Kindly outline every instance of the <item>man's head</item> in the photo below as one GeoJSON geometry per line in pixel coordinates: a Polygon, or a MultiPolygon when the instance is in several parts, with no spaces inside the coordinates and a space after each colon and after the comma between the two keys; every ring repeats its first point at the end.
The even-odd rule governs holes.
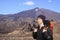
{"type": "Polygon", "coordinates": [[[55,20],[52,19],[49,21],[53,22],[55,20]]]}
{"type": "Polygon", "coordinates": [[[42,24],[45,19],[45,16],[43,15],[39,15],[37,18],[37,20],[38,24],[42,24]]]}
{"type": "Polygon", "coordinates": [[[37,19],[40,18],[43,20],[45,20],[46,17],[43,15],[39,15],[37,18],[37,19]]]}

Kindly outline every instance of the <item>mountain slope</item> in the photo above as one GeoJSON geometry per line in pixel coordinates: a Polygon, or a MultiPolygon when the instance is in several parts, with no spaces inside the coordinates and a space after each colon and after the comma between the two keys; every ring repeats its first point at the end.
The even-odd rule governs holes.
{"type": "Polygon", "coordinates": [[[11,18],[15,20],[19,19],[20,18],[29,18],[27,17],[33,18],[37,18],[37,16],[41,14],[41,15],[45,15],[47,19],[52,19],[56,21],[56,20],[60,20],[60,14],[56,12],[51,11],[51,10],[40,8],[36,7],[38,8],[36,8],[29,10],[20,12],[15,14],[9,15],[4,15],[6,16],[0,15],[0,20],[6,18],[11,18]]]}
{"type": "Polygon", "coordinates": [[[45,15],[47,19],[51,19],[56,20],[54,21],[60,20],[60,14],[56,12],[46,9],[40,8],[36,7],[38,8],[35,8],[30,10],[24,11],[11,15],[9,16],[11,17],[15,17],[15,20],[17,18],[18,20],[19,17],[28,18],[28,17],[33,18],[37,18],[38,15],[45,15]]]}
{"type": "Polygon", "coordinates": [[[27,30],[28,32],[29,28],[31,28],[29,24],[33,25],[31,24],[33,24],[33,20],[36,20],[37,16],[40,15],[45,15],[47,17],[45,18],[49,20],[52,19],[55,21],[56,21],[60,20],[60,13],[55,12],[47,9],[39,8],[38,7],[30,10],[19,12],[15,14],[7,15],[0,15],[0,33],[3,32],[4,33],[5,32],[9,33],[7,32],[11,32],[17,29],[27,30]]]}

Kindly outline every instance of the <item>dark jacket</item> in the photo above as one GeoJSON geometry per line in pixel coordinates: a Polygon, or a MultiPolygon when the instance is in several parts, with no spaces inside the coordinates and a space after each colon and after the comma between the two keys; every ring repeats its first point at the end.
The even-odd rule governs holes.
{"type": "Polygon", "coordinates": [[[37,38],[35,39],[39,40],[43,40],[43,37],[41,29],[40,28],[37,32],[37,38]]]}
{"type": "Polygon", "coordinates": [[[38,31],[37,32],[33,32],[33,38],[37,40],[43,40],[43,36],[41,28],[40,30],[38,25],[38,31]]]}
{"type": "Polygon", "coordinates": [[[37,40],[51,40],[50,32],[48,32],[48,31],[43,33],[42,30],[43,29],[39,29],[37,32],[33,32],[33,38],[37,40]]]}
{"type": "MultiPolygon", "coordinates": [[[[43,28],[42,29],[39,29],[39,26],[38,26],[38,31],[37,32],[33,32],[33,38],[37,40],[51,40],[51,36],[50,36],[50,28],[48,27],[48,31],[43,33],[42,31],[43,28]]],[[[47,26],[49,25],[47,23],[49,22],[45,23],[45,26],[47,24],[47,26]]]]}

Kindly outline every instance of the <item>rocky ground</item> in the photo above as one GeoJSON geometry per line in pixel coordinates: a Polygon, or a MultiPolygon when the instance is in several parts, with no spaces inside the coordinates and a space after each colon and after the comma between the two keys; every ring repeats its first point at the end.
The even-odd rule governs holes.
{"type": "MultiPolygon", "coordinates": [[[[0,40],[34,40],[32,37],[32,32],[27,32],[19,30],[15,30],[14,32],[6,34],[0,34],[0,40]]],[[[54,33],[53,37],[54,35],[54,40],[60,40],[60,26],[59,28],[60,24],[60,23],[55,23],[55,26],[53,31],[54,33]]]]}
{"type": "Polygon", "coordinates": [[[54,40],[60,40],[60,22],[59,21],[55,23],[53,32],[54,34],[54,40]]]}

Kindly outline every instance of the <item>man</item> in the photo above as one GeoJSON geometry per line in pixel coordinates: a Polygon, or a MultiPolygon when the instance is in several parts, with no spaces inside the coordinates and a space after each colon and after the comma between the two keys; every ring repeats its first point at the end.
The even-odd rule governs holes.
{"type": "Polygon", "coordinates": [[[39,40],[50,40],[51,37],[50,36],[47,31],[48,29],[48,27],[44,24],[45,20],[45,16],[41,15],[40,14],[37,18],[37,20],[38,26],[35,27],[33,31],[33,35],[34,39],[39,40]]]}
{"type": "Polygon", "coordinates": [[[50,21],[50,26],[51,34],[52,40],[53,40],[53,32],[54,22],[52,18],[50,21]]]}

